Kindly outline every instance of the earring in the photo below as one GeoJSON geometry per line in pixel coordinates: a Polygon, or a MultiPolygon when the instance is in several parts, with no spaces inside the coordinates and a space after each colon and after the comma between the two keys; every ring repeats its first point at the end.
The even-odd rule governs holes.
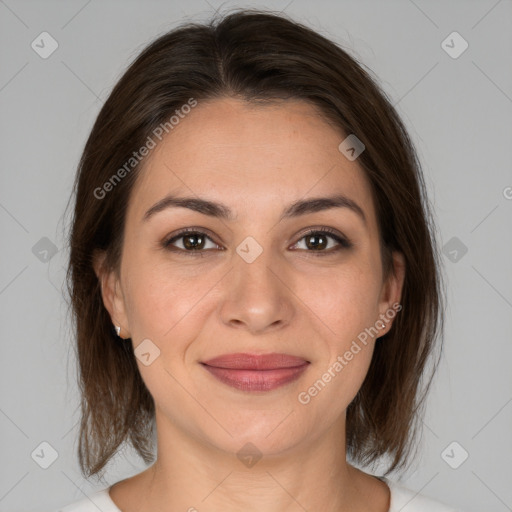
{"type": "Polygon", "coordinates": [[[120,335],[121,327],[116,325],[114,325],[117,336],[120,337],[120,335]]]}

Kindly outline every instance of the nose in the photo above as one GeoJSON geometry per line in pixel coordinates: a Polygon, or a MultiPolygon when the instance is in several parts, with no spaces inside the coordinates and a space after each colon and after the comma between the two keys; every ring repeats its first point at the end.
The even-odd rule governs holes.
{"type": "Polygon", "coordinates": [[[293,284],[291,274],[286,272],[285,265],[272,255],[270,250],[265,250],[250,264],[235,252],[233,256],[233,266],[224,284],[222,304],[220,309],[220,313],[223,323],[233,328],[245,329],[252,334],[259,334],[283,328],[290,323],[294,315],[293,292],[293,284]]]}

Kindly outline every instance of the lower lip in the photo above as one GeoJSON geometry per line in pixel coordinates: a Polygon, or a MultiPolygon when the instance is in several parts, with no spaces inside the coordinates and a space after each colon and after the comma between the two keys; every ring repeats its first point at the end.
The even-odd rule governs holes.
{"type": "Polygon", "coordinates": [[[301,366],[268,370],[252,370],[230,369],[215,367],[203,364],[204,367],[215,377],[222,382],[234,388],[244,391],[271,391],[298,379],[306,369],[309,363],[306,363],[301,366]]]}

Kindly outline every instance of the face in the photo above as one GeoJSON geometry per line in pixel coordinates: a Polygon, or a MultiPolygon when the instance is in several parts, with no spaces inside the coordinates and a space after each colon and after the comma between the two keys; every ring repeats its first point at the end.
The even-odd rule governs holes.
{"type": "Polygon", "coordinates": [[[367,373],[376,340],[390,329],[403,282],[403,259],[395,253],[396,274],[384,281],[376,216],[369,183],[356,161],[349,161],[337,148],[345,136],[325,121],[310,104],[293,100],[269,106],[252,106],[231,98],[200,103],[151,151],[139,176],[128,205],[120,272],[102,276],[103,299],[114,323],[122,327],[122,337],[131,337],[134,350],[140,345],[150,354],[137,360],[139,371],[156,404],[157,427],[182,432],[199,442],[235,453],[248,441],[265,454],[277,453],[311,442],[334,427],[344,428],[345,411],[359,389],[367,373]],[[146,212],[168,195],[223,204],[222,209],[167,204],[146,212]],[[309,200],[342,196],[346,201],[335,206],[309,200]],[[306,206],[292,209],[293,204],[306,201],[306,206]],[[218,216],[220,210],[231,215],[218,216]]]}

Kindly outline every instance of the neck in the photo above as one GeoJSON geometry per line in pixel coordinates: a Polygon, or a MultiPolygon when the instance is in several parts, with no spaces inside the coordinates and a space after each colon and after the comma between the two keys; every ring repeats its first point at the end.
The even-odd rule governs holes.
{"type": "Polygon", "coordinates": [[[338,423],[320,437],[276,454],[263,454],[259,460],[242,457],[242,462],[235,454],[226,452],[169,424],[158,426],[158,454],[156,462],[148,469],[136,477],[138,491],[133,485],[131,497],[123,503],[117,502],[125,512],[152,510],[160,512],[170,512],[175,510],[227,512],[243,510],[249,512],[281,512],[309,510],[322,510],[326,512],[357,512],[370,511],[387,512],[389,503],[389,492],[385,484],[346,463],[344,422],[338,423]]]}

